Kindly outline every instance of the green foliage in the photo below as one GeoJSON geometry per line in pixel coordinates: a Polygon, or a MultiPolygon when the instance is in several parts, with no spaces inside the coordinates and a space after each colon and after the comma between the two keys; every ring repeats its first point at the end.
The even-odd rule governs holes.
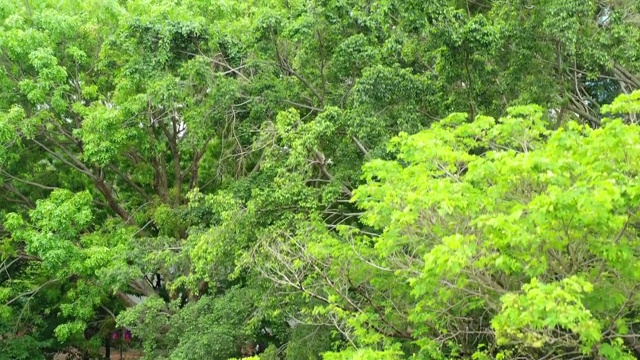
{"type": "Polygon", "coordinates": [[[48,346],[49,342],[43,342],[29,335],[5,340],[3,338],[0,355],[0,359],[5,360],[31,360],[29,359],[38,360],[45,359],[42,349],[48,346]]]}
{"type": "Polygon", "coordinates": [[[332,328],[328,326],[298,325],[291,332],[287,346],[285,355],[285,359],[290,360],[299,359],[320,360],[323,352],[333,348],[338,339],[336,335],[332,333],[332,328]]]}
{"type": "Polygon", "coordinates": [[[553,284],[540,284],[534,277],[529,284],[522,285],[523,295],[507,294],[502,297],[502,310],[492,321],[492,326],[496,331],[496,335],[499,343],[508,343],[510,337],[515,336],[514,341],[522,341],[526,346],[535,347],[541,347],[553,337],[548,335],[537,333],[542,330],[560,327],[566,329],[579,336],[586,352],[596,343],[600,341],[602,329],[582,303],[582,293],[593,291],[591,284],[574,276],[553,284]],[[532,329],[530,333],[523,329],[532,329]]]}
{"type": "Polygon", "coordinates": [[[187,0],[1,0],[0,5],[0,325],[0,358],[38,358],[71,346],[92,354],[116,326],[127,326],[149,359],[229,358],[252,355],[251,344],[272,344],[260,359],[526,358],[570,357],[622,359],[640,356],[637,288],[637,161],[640,57],[639,9],[636,1],[496,0],[463,1],[267,0],[258,2],[187,0]]]}
{"type": "Polygon", "coordinates": [[[347,351],[339,353],[327,353],[323,355],[323,360],[393,360],[400,359],[401,353],[396,351],[391,350],[383,351],[376,351],[369,349],[363,349],[361,350],[357,350],[347,351]]]}
{"type": "MultiPolygon", "coordinates": [[[[435,331],[439,340],[462,326],[479,334],[495,334],[495,344],[490,337],[476,335],[470,344],[454,335],[439,346],[447,353],[470,357],[478,345],[494,349],[512,349],[517,352],[546,353],[577,351],[587,355],[606,343],[605,351],[624,357],[625,344],[619,341],[634,320],[619,312],[634,314],[637,299],[633,291],[610,287],[609,275],[630,286],[637,281],[634,249],[638,240],[634,225],[638,199],[635,194],[636,160],[628,148],[639,140],[637,127],[606,118],[603,128],[594,130],[572,123],[554,132],[545,131],[538,107],[520,108],[509,110],[510,116],[497,120],[481,117],[465,124],[459,116],[449,117],[430,129],[412,136],[402,135],[391,142],[390,149],[397,153],[397,160],[373,160],[364,169],[369,182],[355,191],[354,199],[366,210],[362,220],[382,230],[381,236],[371,239],[383,267],[392,269],[410,283],[416,300],[415,308],[409,311],[415,333],[426,338],[418,341],[425,351],[431,346],[435,331]],[[489,315],[483,323],[473,318],[482,309],[489,315]]],[[[623,97],[612,106],[620,106],[622,112],[634,112],[634,107],[621,105],[627,98],[623,97]]]]}
{"type": "Polygon", "coordinates": [[[224,360],[236,354],[237,348],[247,336],[245,322],[250,319],[251,313],[254,306],[251,290],[232,288],[223,295],[219,296],[203,296],[196,302],[189,304],[180,309],[179,303],[170,303],[168,309],[161,298],[148,298],[143,304],[121,314],[119,321],[122,325],[135,327],[135,335],[141,339],[145,350],[145,358],[150,359],[166,358],[175,359],[198,359],[207,358],[224,360]],[[168,311],[179,311],[171,317],[168,311]]]}
{"type": "Polygon", "coordinates": [[[263,360],[277,360],[279,359],[278,354],[278,350],[274,345],[270,345],[265,349],[264,353],[261,354],[259,358],[263,360]]]}

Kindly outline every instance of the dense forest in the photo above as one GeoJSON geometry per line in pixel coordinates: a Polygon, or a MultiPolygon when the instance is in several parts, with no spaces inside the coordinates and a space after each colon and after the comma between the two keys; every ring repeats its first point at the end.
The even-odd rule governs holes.
{"type": "Polygon", "coordinates": [[[55,354],[72,353],[83,359],[98,359],[117,346],[137,349],[147,359],[376,360],[423,359],[640,360],[640,27],[640,2],[636,0],[0,0],[0,359],[53,359],[55,354]]]}

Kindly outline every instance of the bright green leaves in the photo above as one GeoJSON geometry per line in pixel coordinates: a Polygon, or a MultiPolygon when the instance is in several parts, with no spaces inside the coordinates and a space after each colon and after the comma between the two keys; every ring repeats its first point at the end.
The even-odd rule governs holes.
{"type": "Polygon", "coordinates": [[[546,128],[548,123],[545,119],[544,111],[541,107],[533,105],[509,108],[507,111],[508,116],[502,119],[498,125],[492,128],[489,136],[495,146],[499,147],[513,149],[517,151],[526,152],[532,149],[542,140],[544,136],[550,134],[546,128]]]}
{"type": "Polygon", "coordinates": [[[189,204],[193,207],[201,207],[215,214],[215,221],[208,230],[194,233],[191,237],[189,245],[186,250],[191,263],[191,279],[180,279],[192,284],[197,280],[205,280],[214,283],[225,283],[236,271],[236,261],[241,258],[244,252],[248,250],[249,237],[252,233],[252,217],[247,215],[247,211],[240,202],[229,193],[220,193],[220,194],[207,196],[201,204],[189,204]],[[215,268],[210,264],[216,264],[215,268]]]}
{"type": "Polygon", "coordinates": [[[599,350],[600,354],[608,359],[613,360],[633,360],[637,358],[632,355],[625,349],[624,342],[621,338],[615,338],[611,344],[606,343],[601,346],[599,350]]]}
{"type": "Polygon", "coordinates": [[[79,17],[69,16],[57,11],[51,11],[44,13],[38,12],[29,20],[29,24],[34,25],[25,30],[23,22],[5,22],[6,31],[1,35],[1,41],[8,51],[7,59],[13,66],[7,66],[8,73],[12,82],[17,82],[21,91],[31,104],[43,107],[49,107],[58,112],[64,111],[67,106],[67,95],[71,88],[68,81],[69,75],[65,57],[69,56],[73,58],[77,64],[83,61],[82,56],[86,34],[82,30],[82,23],[79,17]],[[58,43],[63,41],[67,43],[67,56],[59,53],[58,43]]]}
{"type": "Polygon", "coordinates": [[[4,162],[7,158],[15,157],[16,156],[9,151],[9,144],[14,141],[19,143],[21,136],[30,137],[34,135],[36,129],[31,122],[26,119],[26,113],[22,107],[15,105],[10,108],[6,113],[0,113],[0,143],[4,145],[0,147],[0,163],[4,162]]]}
{"type": "Polygon", "coordinates": [[[101,104],[95,103],[88,107],[75,103],[74,110],[84,118],[82,128],[74,130],[74,135],[83,141],[83,157],[87,162],[97,164],[103,166],[115,160],[122,150],[131,144],[131,140],[135,138],[140,129],[135,122],[129,119],[128,124],[121,111],[113,107],[105,106],[101,104]]]}
{"type": "Polygon", "coordinates": [[[370,349],[363,349],[359,350],[353,350],[345,351],[338,353],[331,353],[331,352],[323,354],[323,360],[395,360],[402,359],[402,352],[393,349],[389,349],[382,351],[378,351],[370,349]]]}
{"type": "MultiPolygon", "coordinates": [[[[306,123],[301,121],[299,112],[294,109],[279,113],[276,122],[276,127],[281,140],[288,164],[293,167],[301,167],[309,156],[316,157],[322,146],[328,143],[335,130],[338,120],[342,115],[341,111],[334,107],[327,109],[312,121],[306,123]]],[[[329,159],[318,159],[318,161],[324,161],[329,159]]]]}
{"type": "Polygon", "coordinates": [[[590,353],[591,347],[601,340],[601,326],[581,301],[582,295],[593,290],[592,284],[578,277],[572,276],[555,283],[545,284],[533,278],[529,284],[523,285],[523,294],[507,294],[501,298],[502,306],[501,312],[493,318],[492,325],[496,332],[498,344],[506,345],[512,342],[522,342],[526,346],[540,348],[550,343],[557,342],[552,331],[558,327],[569,330],[580,338],[581,348],[584,353],[590,353]]]}
{"type": "MultiPolygon", "coordinates": [[[[354,192],[354,200],[358,201],[359,205],[368,210],[364,217],[368,225],[375,227],[386,227],[385,232],[396,233],[408,224],[413,224],[421,217],[420,212],[424,209],[430,209],[439,217],[464,212],[470,215],[479,204],[473,204],[474,198],[469,196],[475,191],[468,183],[462,182],[461,178],[467,167],[477,156],[470,154],[470,150],[483,146],[481,136],[494,120],[487,118],[479,117],[473,123],[461,125],[453,130],[448,129],[450,125],[464,120],[464,116],[452,115],[440,124],[435,124],[430,131],[422,132],[413,136],[403,134],[391,141],[390,150],[398,152],[398,161],[387,161],[375,160],[364,166],[364,178],[377,179],[381,181],[371,181],[369,185],[361,187],[354,192]]],[[[433,224],[429,231],[439,232],[438,227],[433,224]]],[[[421,234],[427,228],[419,227],[414,230],[421,234]]],[[[427,221],[428,216],[418,221],[427,221]]]]}
{"type": "Polygon", "coordinates": [[[88,323],[95,317],[96,309],[99,308],[109,294],[106,289],[95,285],[91,280],[78,279],[68,290],[64,295],[63,302],[59,303],[60,314],[63,318],[70,319],[68,322],[61,324],[55,328],[55,334],[58,339],[62,341],[66,340],[71,336],[81,335],[86,328],[88,323]]]}
{"type": "Polygon", "coordinates": [[[133,251],[136,240],[136,229],[123,227],[118,222],[107,224],[100,230],[82,235],[80,242],[84,258],[81,266],[84,274],[90,278],[95,276],[97,285],[110,291],[123,290],[127,288],[131,280],[139,278],[143,276],[137,252],[133,251]]]}
{"type": "Polygon", "coordinates": [[[614,100],[612,104],[603,106],[600,111],[604,114],[620,115],[621,114],[636,114],[640,113],[640,90],[636,90],[630,94],[622,94],[614,100]]]}
{"type": "Polygon", "coordinates": [[[29,59],[31,64],[38,73],[41,82],[43,87],[47,88],[49,84],[54,84],[63,82],[66,78],[67,74],[64,68],[60,67],[52,49],[50,48],[41,48],[29,54],[29,59]]]}
{"type": "MultiPolygon", "coordinates": [[[[462,326],[473,326],[474,331],[495,331],[499,346],[509,349],[535,348],[550,353],[575,349],[588,353],[595,347],[607,344],[603,351],[617,352],[622,349],[603,334],[607,328],[627,333],[629,319],[617,318],[621,307],[633,312],[638,300],[629,290],[614,290],[609,284],[609,275],[628,286],[638,281],[637,252],[631,249],[639,244],[633,224],[640,205],[635,186],[640,159],[633,150],[640,141],[640,130],[619,120],[607,120],[602,128],[594,130],[571,123],[556,131],[548,131],[542,109],[535,106],[510,108],[507,116],[497,120],[480,116],[468,123],[464,115],[455,114],[412,137],[404,134],[392,140],[390,148],[397,160],[372,160],[363,169],[368,183],[355,190],[353,200],[366,211],[362,218],[366,224],[382,230],[381,236],[372,238],[374,250],[387,266],[410,283],[417,301],[410,312],[415,334],[429,336],[435,331],[443,337],[462,326]],[[491,313],[491,323],[467,323],[463,318],[474,314],[480,308],[491,313]]],[[[440,345],[445,351],[462,351],[468,345],[460,338],[440,345]]],[[[425,350],[434,344],[420,338],[425,350]]],[[[629,99],[624,97],[617,104],[629,99]]]]}
{"type": "Polygon", "coordinates": [[[71,321],[56,327],[56,335],[63,341],[73,334],[81,333],[95,314],[95,309],[99,307],[110,293],[122,288],[126,288],[131,280],[142,276],[141,272],[130,265],[132,261],[131,250],[133,233],[129,229],[118,227],[88,233],[94,222],[91,196],[87,191],[74,194],[67,190],[57,190],[52,192],[48,199],[38,201],[35,209],[29,212],[29,220],[24,220],[21,216],[14,213],[8,215],[4,224],[5,228],[12,233],[12,242],[17,245],[24,244],[23,256],[37,260],[32,265],[33,274],[44,279],[43,284],[27,294],[34,296],[39,294],[42,288],[55,284],[62,283],[66,290],[59,304],[60,315],[71,321]]]}
{"type": "Polygon", "coordinates": [[[65,190],[60,190],[52,193],[49,199],[38,202],[36,209],[30,212],[31,223],[26,223],[18,214],[9,214],[4,226],[13,233],[14,241],[23,242],[27,244],[25,248],[27,252],[42,259],[44,265],[50,269],[54,274],[63,276],[68,275],[81,269],[73,268],[80,256],[77,244],[79,234],[90,224],[92,217],[90,206],[91,198],[87,192],[75,194],[65,190]]]}
{"type": "Polygon", "coordinates": [[[78,238],[81,232],[90,224],[92,217],[90,206],[91,199],[88,193],[84,192],[75,195],[65,190],[60,190],[52,193],[49,199],[38,202],[36,209],[30,212],[30,222],[25,222],[19,214],[9,214],[5,222],[5,227],[13,233],[13,241],[26,243],[25,249],[29,254],[40,258],[44,266],[56,276],[65,277],[79,270],[77,261],[81,261],[82,256],[78,247],[78,238]]]}
{"type": "MultiPolygon", "coordinates": [[[[640,277],[636,216],[640,210],[638,129],[624,125],[637,121],[638,50],[637,5],[632,1],[605,2],[553,0],[524,4],[518,0],[490,1],[291,0],[266,2],[182,0],[3,1],[0,5],[0,162],[0,214],[11,213],[2,227],[11,233],[2,248],[13,262],[3,301],[43,286],[33,300],[55,318],[59,338],[73,339],[88,321],[103,321],[102,305],[117,313],[114,290],[146,295],[148,301],[125,321],[143,338],[149,357],[195,358],[236,356],[233,341],[256,335],[258,323],[266,319],[283,324],[291,316],[341,332],[305,348],[307,335],[279,328],[277,346],[295,338],[298,346],[287,357],[306,358],[350,346],[363,349],[328,355],[338,358],[399,358],[407,354],[431,358],[540,358],[566,355],[581,344],[610,357],[621,358],[635,329],[637,298],[632,294],[640,277]],[[496,318],[506,339],[529,333],[530,342],[497,345],[491,320],[496,318]],[[573,278],[593,284],[592,292],[574,290],[566,281],[573,278]],[[511,320],[517,305],[527,309],[526,318],[511,320]],[[566,120],[573,120],[604,126],[594,130],[566,120]],[[631,93],[605,107],[620,92],[631,93]],[[621,122],[600,116],[625,116],[621,122]],[[555,295],[564,301],[549,307],[555,295]],[[256,304],[258,293],[267,305],[256,304]]],[[[26,297],[11,303],[12,310],[30,302],[26,297]]],[[[134,306],[120,291],[117,299],[134,306]]]]}
{"type": "Polygon", "coordinates": [[[89,225],[92,219],[91,208],[91,197],[88,192],[84,192],[73,194],[69,191],[65,190],[59,190],[52,192],[49,199],[39,202],[35,210],[29,213],[34,226],[44,232],[52,232],[57,234],[66,239],[72,239],[75,237],[89,225]]]}
{"type": "MultiPolygon", "coordinates": [[[[453,278],[457,277],[465,266],[472,261],[472,257],[476,252],[475,238],[471,237],[466,238],[459,234],[456,234],[442,239],[442,244],[434,247],[425,257],[424,276],[428,278],[449,277],[453,278]]],[[[426,291],[418,291],[417,288],[416,294],[421,296],[426,291]]]]}

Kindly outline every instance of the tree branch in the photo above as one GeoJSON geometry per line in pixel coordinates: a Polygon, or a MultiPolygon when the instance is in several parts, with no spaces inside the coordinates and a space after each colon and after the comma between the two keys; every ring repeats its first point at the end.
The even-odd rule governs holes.
{"type": "Polygon", "coordinates": [[[26,184],[34,186],[42,189],[49,190],[53,190],[60,189],[57,187],[53,187],[44,185],[26,180],[16,177],[1,169],[0,168],[0,173],[12,179],[20,182],[26,184]]]}

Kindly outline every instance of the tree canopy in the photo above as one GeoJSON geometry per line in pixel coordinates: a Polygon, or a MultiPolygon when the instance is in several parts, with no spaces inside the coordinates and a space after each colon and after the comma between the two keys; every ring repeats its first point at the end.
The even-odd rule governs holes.
{"type": "Polygon", "coordinates": [[[258,0],[0,0],[0,335],[0,359],[48,359],[61,350],[78,349],[85,358],[94,358],[115,329],[129,328],[146,359],[226,359],[257,356],[262,360],[423,359],[640,359],[640,181],[640,89],[640,3],[634,0],[258,0]]]}

